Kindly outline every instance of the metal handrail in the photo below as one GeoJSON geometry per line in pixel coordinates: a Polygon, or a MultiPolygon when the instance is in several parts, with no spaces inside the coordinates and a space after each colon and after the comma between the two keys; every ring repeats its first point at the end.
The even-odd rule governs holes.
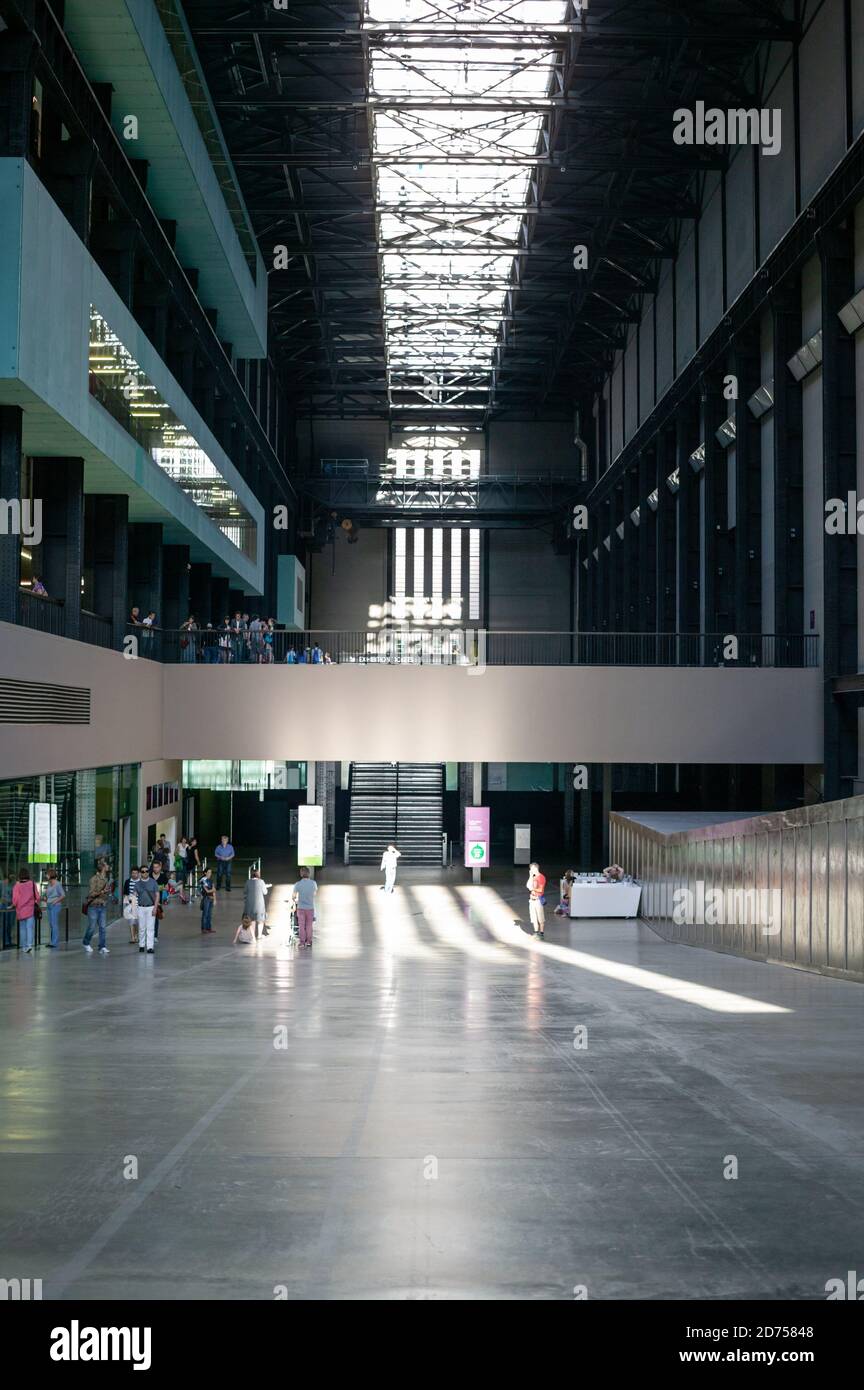
{"type": "Polygon", "coordinates": [[[277,628],[265,638],[263,633],[236,632],[218,628],[172,630],[153,628],[145,635],[139,627],[127,629],[139,637],[139,655],[169,663],[242,664],[326,664],[460,666],[636,666],[726,668],[813,668],[819,665],[819,638],[817,634],[589,632],[543,630],[521,631],[490,631],[475,627],[412,627],[407,624],[370,631],[315,629],[300,632],[277,628]]]}

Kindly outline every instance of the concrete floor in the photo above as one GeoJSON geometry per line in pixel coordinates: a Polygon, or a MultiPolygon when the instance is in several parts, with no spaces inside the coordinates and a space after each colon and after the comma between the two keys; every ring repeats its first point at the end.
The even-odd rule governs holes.
{"type": "Polygon", "coordinates": [[[279,945],[285,889],[273,887],[277,934],[257,947],[231,947],[240,894],[218,904],[215,936],[200,938],[197,909],[171,906],[156,956],[139,956],[115,926],[110,958],[86,957],[79,947],[0,957],[0,1112],[0,1277],[43,1278],[45,1297],[87,1299],[273,1299],[276,1289],[293,1299],[572,1299],[578,1285],[593,1299],[824,1299],[826,1280],[860,1268],[864,1250],[864,1103],[860,1081],[864,1034],[861,986],[669,944],[635,923],[551,923],[542,948],[512,922],[524,910],[523,871],[495,873],[480,890],[465,884],[463,872],[403,872],[392,900],[379,892],[376,873],[335,868],[323,876],[315,947],[302,952],[279,945]],[[738,1179],[723,1178],[735,1158],[738,1179]]]}

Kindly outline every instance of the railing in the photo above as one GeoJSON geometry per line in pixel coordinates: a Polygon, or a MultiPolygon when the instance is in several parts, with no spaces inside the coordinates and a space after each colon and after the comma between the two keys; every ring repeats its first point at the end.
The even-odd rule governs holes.
{"type": "Polygon", "coordinates": [[[113,627],[111,619],[82,609],[80,615],[79,640],[94,645],[111,648],[113,639],[113,627]]]}
{"type": "Polygon", "coordinates": [[[54,635],[61,636],[65,634],[65,606],[63,600],[38,595],[23,589],[18,590],[18,623],[33,629],[54,635]]]}
{"type": "Polygon", "coordinates": [[[327,664],[467,666],[614,666],[799,668],[819,666],[819,638],[813,634],[696,634],[528,632],[489,632],[479,628],[385,629],[371,632],[319,630],[240,633],[218,629],[175,631],[129,627],[128,631],[138,638],[140,656],[169,663],[240,664],[327,664]]]}

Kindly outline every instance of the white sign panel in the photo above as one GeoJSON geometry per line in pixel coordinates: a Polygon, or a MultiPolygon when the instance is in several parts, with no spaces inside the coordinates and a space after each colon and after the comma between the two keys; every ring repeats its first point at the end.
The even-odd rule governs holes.
{"type": "Polygon", "coordinates": [[[297,859],[298,865],[314,867],[323,865],[323,807],[319,805],[301,805],[298,809],[298,848],[297,859]]]}
{"type": "Polygon", "coordinates": [[[28,859],[29,863],[54,864],[57,859],[57,806],[49,803],[30,803],[28,822],[28,859]]]}

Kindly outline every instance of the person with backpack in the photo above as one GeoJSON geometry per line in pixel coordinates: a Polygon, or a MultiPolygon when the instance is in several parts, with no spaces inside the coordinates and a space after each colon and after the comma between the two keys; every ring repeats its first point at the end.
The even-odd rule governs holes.
{"type": "Polygon", "coordinates": [[[159,905],[160,889],[151,869],[142,865],[136,887],[136,893],[138,908],[138,929],[139,953],[154,954],[155,930],[155,918],[156,910],[159,905]]]}
{"type": "Polygon", "coordinates": [[[32,954],[35,938],[35,929],[36,921],[41,915],[39,887],[32,881],[28,870],[24,867],[20,872],[12,893],[12,901],[17,920],[19,933],[19,943],[25,954],[32,954]]]}
{"type": "Polygon", "coordinates": [[[201,907],[201,933],[213,933],[212,920],[213,905],[215,898],[215,889],[211,872],[207,869],[200,881],[201,907]]]}
{"type": "Polygon", "coordinates": [[[542,941],[545,935],[545,897],[546,877],[541,873],[538,863],[532,862],[529,867],[529,874],[526,886],[529,892],[529,915],[533,930],[534,937],[542,941]]]}

